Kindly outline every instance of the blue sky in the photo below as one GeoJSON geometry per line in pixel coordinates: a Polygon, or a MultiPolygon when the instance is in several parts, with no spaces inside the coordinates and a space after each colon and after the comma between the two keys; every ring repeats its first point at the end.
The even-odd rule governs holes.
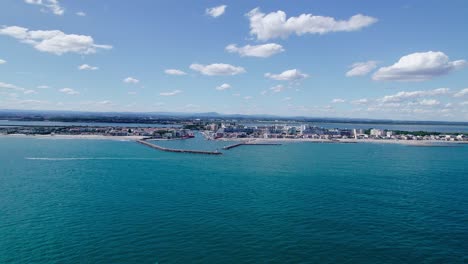
{"type": "Polygon", "coordinates": [[[252,114],[271,114],[287,116],[379,118],[417,120],[447,120],[468,121],[468,48],[468,36],[466,32],[468,3],[464,1],[353,1],[137,1],[87,0],[3,0],[0,4],[0,109],[24,109],[149,112],[209,112],[252,114]]]}

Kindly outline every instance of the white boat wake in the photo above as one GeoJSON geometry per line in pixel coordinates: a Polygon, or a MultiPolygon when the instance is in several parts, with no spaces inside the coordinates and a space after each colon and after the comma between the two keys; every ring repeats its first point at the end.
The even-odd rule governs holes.
{"type": "Polygon", "coordinates": [[[42,157],[25,157],[26,160],[37,160],[56,161],[63,161],[82,160],[161,160],[158,158],[133,158],[129,157],[125,158],[126,157],[121,158],[117,157],[76,157],[62,158],[42,157]]]}

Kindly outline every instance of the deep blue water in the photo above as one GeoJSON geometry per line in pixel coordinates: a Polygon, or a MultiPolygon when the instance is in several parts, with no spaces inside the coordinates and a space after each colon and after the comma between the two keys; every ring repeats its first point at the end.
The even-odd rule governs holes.
{"type": "MultiPolygon", "coordinates": [[[[293,143],[280,146],[242,146],[231,150],[220,156],[209,156],[161,152],[132,142],[97,140],[68,140],[0,137],[0,263],[379,263],[466,263],[468,258],[468,147],[413,147],[389,144],[331,144],[293,143]]],[[[202,140],[198,143],[175,141],[171,144],[205,144],[202,140]]]]}

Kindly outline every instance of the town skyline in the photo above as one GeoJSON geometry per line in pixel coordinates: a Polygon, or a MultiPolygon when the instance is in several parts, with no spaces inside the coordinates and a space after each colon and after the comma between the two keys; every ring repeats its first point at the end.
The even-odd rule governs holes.
{"type": "Polygon", "coordinates": [[[180,3],[140,1],[135,5],[110,1],[85,1],[77,2],[53,0],[7,0],[0,4],[1,23],[0,32],[0,109],[117,112],[182,112],[189,113],[212,112],[230,114],[290,116],[410,120],[468,121],[468,86],[466,82],[468,37],[459,34],[468,20],[463,14],[463,1],[454,1],[449,5],[432,1],[394,1],[390,3],[357,2],[345,4],[327,1],[300,1],[293,6],[285,3],[218,1],[186,2],[181,10],[180,3]],[[440,12],[451,13],[442,20],[438,19],[440,12]]]}

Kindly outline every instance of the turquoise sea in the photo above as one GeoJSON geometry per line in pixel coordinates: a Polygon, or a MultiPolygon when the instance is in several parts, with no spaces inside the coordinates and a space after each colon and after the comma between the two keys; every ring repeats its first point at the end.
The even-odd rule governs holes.
{"type": "MultiPolygon", "coordinates": [[[[388,144],[332,144],[292,143],[279,146],[243,146],[227,151],[224,155],[214,156],[162,152],[128,141],[43,139],[0,137],[0,263],[468,263],[468,146],[446,147],[416,147],[388,144]]],[[[164,142],[168,146],[213,149],[219,149],[227,143],[196,140],[164,142]]]]}

